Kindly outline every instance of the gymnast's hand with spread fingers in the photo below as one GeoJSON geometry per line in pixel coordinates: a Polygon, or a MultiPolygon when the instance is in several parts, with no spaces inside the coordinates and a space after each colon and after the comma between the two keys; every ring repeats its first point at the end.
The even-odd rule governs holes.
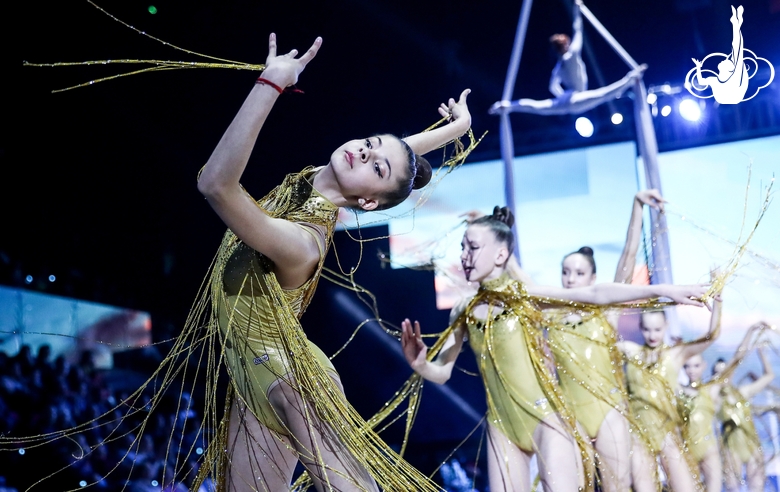
{"type": "Polygon", "coordinates": [[[301,57],[297,58],[298,50],[294,49],[283,55],[277,55],[277,42],[275,33],[271,33],[269,37],[269,52],[265,64],[266,68],[262,73],[262,77],[276,84],[280,87],[285,88],[296,84],[299,76],[306,66],[316,55],[322,43],[322,37],[317,37],[312,45],[301,57]]]}

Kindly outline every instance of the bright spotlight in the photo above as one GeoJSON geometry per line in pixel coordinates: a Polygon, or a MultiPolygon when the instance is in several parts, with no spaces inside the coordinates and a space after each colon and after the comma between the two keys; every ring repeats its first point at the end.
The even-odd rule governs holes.
{"type": "Polygon", "coordinates": [[[654,93],[649,93],[647,96],[647,103],[652,105],[656,103],[657,99],[657,95],[654,93]]]}
{"type": "Polygon", "coordinates": [[[616,125],[618,125],[623,122],[623,118],[622,114],[618,113],[614,113],[611,117],[611,122],[616,125]]]}
{"type": "Polygon", "coordinates": [[[25,282],[28,284],[32,283],[33,279],[33,276],[31,275],[27,275],[25,278],[25,282]]]}
{"type": "Polygon", "coordinates": [[[698,103],[692,99],[688,98],[684,98],[680,103],[678,107],[681,116],[685,119],[689,121],[694,122],[698,121],[702,115],[701,109],[698,103]]]}
{"type": "Polygon", "coordinates": [[[665,117],[669,115],[670,114],[672,109],[671,106],[667,105],[666,105],[662,107],[661,111],[661,115],[665,117]]]}
{"type": "Polygon", "coordinates": [[[592,136],[594,132],[594,127],[592,123],[588,118],[584,117],[578,117],[575,122],[575,128],[578,133],[583,137],[588,138],[592,136]]]}

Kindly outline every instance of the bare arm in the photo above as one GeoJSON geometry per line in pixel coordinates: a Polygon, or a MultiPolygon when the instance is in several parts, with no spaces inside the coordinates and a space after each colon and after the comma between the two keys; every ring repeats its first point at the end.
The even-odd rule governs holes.
{"type": "Polygon", "coordinates": [[[651,285],[636,285],[613,283],[603,283],[585,287],[568,288],[532,285],[527,287],[527,291],[531,296],[546,297],[590,304],[606,305],[660,297],[667,297],[680,304],[686,304],[698,306],[705,306],[699,299],[706,293],[708,284],[686,285],[657,284],[651,285]]]}
{"type": "Polygon", "coordinates": [[[439,113],[444,117],[450,117],[449,123],[429,131],[420,133],[406,137],[403,139],[412,149],[417,154],[422,155],[439,148],[456,138],[461,136],[468,131],[471,125],[471,118],[467,103],[467,98],[471,89],[467,89],[462,92],[458,101],[450,98],[447,104],[442,104],[438,109],[439,113]]]}
{"type": "Polygon", "coordinates": [[[579,2],[574,6],[573,23],[572,27],[573,33],[570,45],[568,51],[579,58],[583,45],[583,22],[579,2]]]}
{"type": "Polygon", "coordinates": [[[757,332],[760,334],[764,330],[769,328],[769,325],[764,322],[758,322],[753,325],[747,330],[743,339],[737,349],[733,358],[729,362],[719,376],[720,380],[728,376],[742,361],[752,348],[753,335],[757,332]]]}
{"type": "Polygon", "coordinates": [[[697,340],[675,346],[670,350],[679,350],[677,356],[680,366],[689,358],[702,352],[713,344],[720,334],[721,323],[722,303],[720,297],[716,297],[713,303],[709,330],[707,334],[697,340]]]}
{"type": "Polygon", "coordinates": [[[775,376],[770,362],[769,361],[764,348],[760,348],[758,351],[762,363],[764,374],[753,382],[739,387],[739,391],[746,400],[750,399],[770,385],[775,376]]]}
{"type": "Polygon", "coordinates": [[[565,92],[563,88],[561,83],[561,79],[559,73],[559,65],[556,65],[552,71],[548,87],[549,91],[556,97],[561,96],[565,92]]]}
{"type": "Polygon", "coordinates": [[[640,191],[636,194],[633,203],[632,211],[627,233],[626,240],[616,271],[614,281],[620,283],[631,283],[633,276],[637,253],[642,236],[643,206],[646,204],[663,212],[663,206],[664,200],[658,191],[654,189],[640,191]]]}
{"type": "Polygon", "coordinates": [[[450,334],[444,345],[434,361],[427,361],[427,347],[422,339],[420,325],[416,320],[413,326],[409,319],[402,321],[402,336],[401,341],[405,357],[413,370],[427,380],[439,384],[444,384],[450,379],[455,362],[461,350],[463,341],[463,334],[461,327],[456,327],[450,334]]]}
{"type": "MultiPolygon", "coordinates": [[[[253,149],[257,137],[279,93],[269,84],[256,84],[214,150],[200,176],[198,188],[222,220],[241,240],[273,261],[278,273],[284,273],[280,281],[284,287],[286,279],[299,284],[306,280],[319,259],[320,252],[315,239],[300,226],[289,221],[271,218],[242,189],[239,182],[253,149]]],[[[300,58],[296,59],[297,49],[285,55],[276,56],[276,37],[272,33],[269,39],[269,52],[263,77],[282,87],[293,85],[306,65],[316,55],[322,40],[318,37],[311,48],[300,58]]]]}

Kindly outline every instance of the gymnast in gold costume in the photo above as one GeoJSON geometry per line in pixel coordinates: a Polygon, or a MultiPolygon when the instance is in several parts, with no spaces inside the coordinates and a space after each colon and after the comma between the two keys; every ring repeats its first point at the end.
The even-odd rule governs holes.
{"type": "Polygon", "coordinates": [[[218,438],[209,446],[209,462],[221,465],[216,473],[227,490],[288,490],[298,460],[304,465],[317,490],[435,490],[439,488],[394,454],[367,426],[345,400],[337,372],[323,352],[306,339],[297,322],[313,295],[340,206],[375,211],[396,205],[431,178],[430,165],[417,155],[436,149],[467,132],[471,123],[466,101],[468,91],[438,109],[451,123],[434,130],[402,139],[384,134],[347,142],[332,153],[328,165],[291,175],[265,198],[256,202],[238,184],[260,130],[282,88],[293,86],[304,67],[317,54],[321,38],[298,59],[296,50],[277,56],[275,35],[271,35],[265,70],[199,175],[198,188],[229,228],[217,257],[211,288],[225,360],[232,384],[232,401],[218,438]]]}
{"type": "Polygon", "coordinates": [[[676,492],[693,491],[698,487],[693,465],[687,461],[681,436],[682,418],[677,399],[678,376],[685,361],[691,357],[702,352],[714,342],[720,331],[721,303],[720,298],[716,296],[713,303],[709,331],[705,336],[693,341],[680,343],[670,346],[663,342],[667,326],[666,316],[663,311],[648,312],[641,314],[640,329],[645,343],[641,345],[625,340],[618,342],[618,347],[627,358],[626,375],[631,413],[651,448],[649,454],[644,446],[633,446],[632,471],[635,475],[650,474],[655,470],[656,457],[660,457],[669,487],[676,492]]]}
{"type": "MultiPolygon", "coordinates": [[[[728,377],[724,378],[720,393],[721,404],[717,416],[722,426],[723,465],[726,491],[741,491],[740,484],[747,483],[748,490],[752,492],[763,491],[766,479],[763,451],[753,420],[751,399],[766,388],[773,381],[775,374],[763,348],[758,348],[764,373],[754,381],[736,387],[728,377]]],[[[717,376],[721,374],[728,374],[726,361],[718,361],[713,368],[713,373],[717,376]]]]}
{"type": "MultiPolygon", "coordinates": [[[[547,338],[556,366],[561,389],[576,418],[594,444],[599,458],[598,462],[602,489],[606,491],[627,491],[632,486],[630,461],[632,436],[628,418],[628,398],[623,377],[622,355],[617,348],[617,318],[621,315],[619,310],[592,310],[581,314],[568,314],[556,328],[547,331],[547,338]]],[[[640,191],[635,195],[625,245],[615,273],[614,282],[630,283],[633,277],[635,260],[641,237],[644,204],[662,211],[664,200],[656,189],[640,191]]],[[[561,279],[563,288],[573,288],[594,285],[596,281],[596,265],[591,247],[584,247],[565,256],[561,266],[561,279]]],[[[651,481],[643,484],[636,480],[633,484],[635,492],[653,491],[657,485],[651,481]]]]}
{"type": "Polygon", "coordinates": [[[544,309],[593,309],[595,304],[606,305],[660,296],[668,297],[679,303],[702,305],[697,299],[706,291],[706,286],[645,285],[638,286],[609,283],[570,289],[523,284],[510,278],[506,270],[514,239],[509,225],[512,221],[511,212],[497,207],[493,215],[479,218],[470,223],[463,237],[461,262],[467,280],[481,284],[477,294],[454,308],[451,315],[452,325],[445,333],[446,339],[434,361],[428,361],[428,349],[423,342],[419,323],[404,319],[402,341],[405,355],[412,368],[425,379],[441,384],[448,380],[465,338],[474,350],[486,390],[488,410],[488,474],[491,491],[529,491],[531,486],[530,459],[536,453],[540,468],[540,481],[546,491],[571,491],[581,487],[592,489],[595,485],[582,463],[590,454],[589,442],[577,430],[571,413],[563,399],[555,378],[544,363],[541,329],[549,324],[544,309]]]}
{"type": "Polygon", "coordinates": [[[707,492],[718,492],[722,490],[723,474],[720,449],[715,432],[715,416],[721,402],[721,392],[734,370],[749,352],[755,334],[759,334],[768,326],[764,323],[759,323],[750,327],[745,337],[727,367],[716,377],[706,382],[701,381],[707,364],[702,355],[696,354],[687,360],[683,367],[689,383],[681,387],[680,398],[684,405],[685,413],[683,436],[689,455],[698,467],[704,482],[707,492]]]}

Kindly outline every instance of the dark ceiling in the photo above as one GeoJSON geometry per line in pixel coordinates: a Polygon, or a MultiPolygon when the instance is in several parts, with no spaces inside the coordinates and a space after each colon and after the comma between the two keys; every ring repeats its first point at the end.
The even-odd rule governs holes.
{"type": "MultiPolygon", "coordinates": [[[[83,1],[58,2],[18,2],[8,7],[3,19],[6,42],[3,83],[5,124],[0,149],[3,174],[3,283],[15,283],[27,275],[56,274],[63,282],[38,288],[153,311],[185,312],[217,245],[222,227],[196,191],[195,177],[258,74],[217,69],[164,72],[138,75],[53,95],[49,91],[118,72],[124,67],[22,68],[22,61],[48,62],[127,58],[194,59],[134,33],[83,1]]],[[[427,0],[308,2],[136,0],[107,2],[98,4],[121,19],[168,42],[206,54],[255,63],[265,60],[268,32],[277,31],[281,50],[305,49],[317,34],[324,38],[323,48],[299,80],[305,94],[282,97],[263,131],[243,183],[257,196],[269,190],[286,173],[306,166],[324,164],[332,149],[347,139],[381,131],[405,134],[416,132],[437,119],[436,105],[470,86],[474,130],[490,133],[472,160],[498,157],[498,120],[485,112],[500,96],[521,3],[502,1],[427,0]],[[150,3],[158,7],[155,16],[147,11],[150,3]]],[[[723,0],[675,0],[645,1],[594,0],[588,7],[639,62],[648,63],[647,85],[681,81],[692,58],[730,49],[729,3],[723,0]]],[[[545,0],[534,3],[515,96],[544,98],[554,58],[546,40],[551,33],[571,31],[567,0],[545,0]]],[[[745,1],[745,45],[769,58],[780,59],[780,2],[776,0],[745,1]]],[[[628,69],[590,26],[586,27],[586,55],[592,86],[620,78],[628,69]]],[[[512,116],[517,134],[568,124],[567,117],[512,116]]],[[[631,138],[631,132],[611,138],[631,138]]]]}

